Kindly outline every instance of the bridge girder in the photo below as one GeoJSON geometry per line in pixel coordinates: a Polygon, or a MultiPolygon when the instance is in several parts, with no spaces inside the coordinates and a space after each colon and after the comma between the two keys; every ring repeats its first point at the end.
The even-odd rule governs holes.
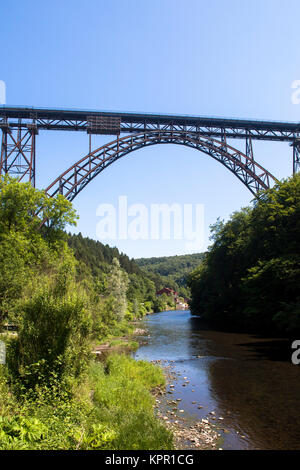
{"type": "Polygon", "coordinates": [[[220,138],[224,131],[228,138],[244,138],[248,135],[255,139],[270,140],[279,140],[292,142],[296,136],[300,134],[300,123],[288,122],[253,120],[199,116],[177,115],[170,115],[143,113],[99,111],[83,110],[68,110],[54,109],[0,106],[0,122],[7,122],[12,127],[26,126],[27,122],[35,121],[38,129],[51,130],[66,130],[92,132],[99,133],[99,126],[102,133],[111,133],[105,131],[105,122],[115,130],[112,134],[159,130],[197,132],[203,135],[220,138]],[[116,132],[116,125],[120,129],[116,132]]]}
{"type": "Polygon", "coordinates": [[[29,181],[35,186],[35,175],[36,171],[35,162],[36,158],[35,153],[36,134],[41,130],[56,130],[83,131],[89,134],[89,142],[92,134],[118,135],[125,132],[134,135],[139,133],[162,132],[187,133],[210,139],[216,139],[226,144],[229,139],[243,139],[245,143],[245,154],[253,160],[253,151],[252,144],[253,140],[286,141],[293,147],[293,173],[300,171],[300,147],[299,143],[300,129],[300,123],[219,118],[196,116],[145,114],[116,112],[50,109],[0,106],[0,127],[2,131],[1,157],[0,164],[0,175],[8,173],[22,181],[29,181]]]}

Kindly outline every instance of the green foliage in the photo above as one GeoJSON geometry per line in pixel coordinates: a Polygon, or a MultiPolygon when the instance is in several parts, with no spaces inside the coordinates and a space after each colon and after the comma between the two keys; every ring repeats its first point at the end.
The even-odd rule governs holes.
{"type": "Polygon", "coordinates": [[[12,236],[2,234],[0,241],[1,246],[0,255],[0,328],[2,323],[9,315],[13,308],[14,301],[21,295],[28,276],[28,272],[26,260],[26,253],[28,248],[28,244],[27,240],[17,234],[12,234],[12,236]]]}
{"type": "MultiPolygon", "coordinates": [[[[161,371],[146,363],[137,363],[132,359],[121,356],[109,359],[107,365],[95,364],[90,368],[92,341],[111,338],[110,343],[114,344],[113,336],[122,336],[131,330],[127,320],[136,318],[152,310],[155,297],[155,285],[136,265],[115,249],[105,247],[102,260],[97,259],[98,243],[71,236],[76,245],[77,261],[65,239],[64,226],[75,222],[75,213],[70,203],[60,195],[54,199],[47,198],[44,192],[6,177],[0,180],[0,322],[11,321],[17,328],[17,333],[0,336],[7,344],[7,365],[0,365],[0,449],[166,449],[173,445],[171,434],[154,418],[153,399],[148,390],[164,381],[161,371]],[[40,228],[41,221],[48,217],[51,227],[40,228]],[[83,256],[87,246],[87,257],[83,256]]],[[[137,347],[137,343],[131,342],[128,347],[137,347]]]]}
{"type": "Polygon", "coordinates": [[[169,303],[156,300],[156,291],[166,286],[175,290],[182,296],[187,298],[191,295],[187,284],[187,276],[202,260],[204,254],[196,254],[177,256],[154,258],[143,258],[134,260],[130,260],[127,256],[119,252],[117,248],[112,248],[97,241],[84,237],[80,234],[76,235],[68,234],[68,244],[74,251],[75,257],[79,262],[77,266],[77,278],[81,279],[90,275],[95,281],[96,288],[100,295],[106,295],[108,291],[107,278],[110,271],[110,266],[115,258],[119,261],[121,269],[125,271],[128,275],[129,282],[127,292],[127,299],[128,303],[126,313],[126,317],[128,320],[141,317],[147,313],[153,311],[158,312],[170,307],[169,303]]]}
{"type": "Polygon", "coordinates": [[[25,449],[32,444],[45,438],[47,427],[35,418],[31,417],[26,418],[20,415],[11,417],[4,417],[0,416],[0,442],[3,449],[10,450],[25,449]]]}
{"type": "Polygon", "coordinates": [[[53,234],[63,230],[66,224],[74,225],[76,217],[74,209],[69,201],[60,195],[54,198],[49,198],[44,191],[37,190],[29,183],[24,183],[20,184],[17,180],[6,175],[0,178],[0,233],[8,232],[12,230],[21,232],[33,235],[35,231],[39,228],[43,220],[48,220],[53,234]]]}
{"type": "Polygon", "coordinates": [[[154,418],[153,411],[154,398],[149,394],[149,390],[165,382],[161,369],[143,361],[135,361],[128,356],[113,355],[108,358],[106,367],[96,364],[92,367],[94,400],[100,411],[101,422],[107,423],[117,430],[115,439],[110,448],[118,450],[141,449],[172,449],[172,435],[154,418]]]}
{"type": "Polygon", "coordinates": [[[114,259],[118,261],[121,270],[124,284],[126,278],[125,273],[127,273],[128,278],[126,294],[127,300],[127,308],[124,314],[128,320],[141,317],[148,312],[157,311],[154,307],[156,300],[156,290],[165,286],[164,282],[161,277],[152,273],[147,273],[140,269],[134,260],[130,260],[127,256],[119,252],[117,248],[112,248],[97,241],[84,237],[80,234],[76,235],[68,235],[68,244],[74,251],[75,256],[78,262],[77,267],[77,280],[91,278],[94,284],[93,290],[103,297],[108,296],[111,292],[111,286],[108,285],[109,280],[108,278],[111,273],[111,266],[115,263],[114,259]]]}
{"type": "MultiPolygon", "coordinates": [[[[164,376],[158,367],[146,362],[134,360],[124,355],[109,356],[107,366],[100,363],[92,363],[85,380],[74,391],[74,397],[62,392],[58,380],[55,394],[45,386],[38,386],[34,397],[26,396],[21,405],[6,394],[0,409],[0,449],[45,449],[85,450],[124,449],[172,449],[172,434],[154,418],[153,407],[154,399],[149,392],[152,388],[164,383],[164,376]]],[[[7,388],[2,378],[2,384],[7,388]]]]}
{"type": "Polygon", "coordinates": [[[135,273],[138,274],[141,272],[138,266],[134,261],[129,259],[127,255],[120,253],[116,247],[113,248],[108,245],[103,245],[101,242],[93,240],[87,237],[83,237],[81,233],[78,234],[68,235],[68,243],[74,252],[76,259],[84,263],[84,266],[88,267],[93,276],[97,277],[102,275],[103,271],[106,272],[109,266],[112,262],[114,258],[118,259],[121,268],[129,274],[135,273]]]}
{"type": "Polygon", "coordinates": [[[157,297],[154,303],[154,311],[157,312],[173,309],[175,308],[175,304],[171,297],[164,293],[163,294],[157,297]]]}
{"type": "Polygon", "coordinates": [[[212,227],[212,237],[213,243],[200,266],[190,275],[189,282],[192,294],[191,308],[193,312],[197,313],[219,325],[230,327],[235,326],[263,331],[274,331],[288,332],[300,330],[299,309],[300,258],[299,247],[300,219],[300,174],[278,184],[271,189],[264,192],[254,203],[252,208],[246,208],[233,214],[226,224],[219,221],[212,227]]]}
{"type": "Polygon", "coordinates": [[[17,337],[11,341],[8,351],[8,363],[15,376],[21,379],[23,383],[32,388],[41,381],[48,383],[53,374],[61,379],[64,374],[78,376],[82,371],[89,357],[89,345],[88,341],[91,328],[91,320],[85,309],[84,302],[76,294],[59,297],[51,292],[45,290],[38,293],[23,306],[22,319],[17,337]]]}
{"type": "Polygon", "coordinates": [[[65,236],[63,230],[66,224],[75,224],[75,213],[70,203],[61,196],[54,198],[48,198],[45,193],[34,188],[28,183],[19,183],[15,180],[7,176],[0,178],[0,319],[0,323],[13,317],[15,308],[24,295],[30,295],[29,287],[42,273],[53,270],[67,252],[64,240],[65,236]],[[49,221],[51,229],[38,230],[41,223],[46,217],[49,221]]]}
{"type": "Polygon", "coordinates": [[[158,290],[165,286],[175,290],[182,296],[187,298],[190,296],[190,292],[187,286],[187,278],[190,272],[196,268],[202,260],[204,255],[200,253],[195,254],[191,254],[175,256],[163,257],[144,258],[136,259],[135,261],[141,269],[150,275],[152,274],[158,290]]]}
{"type": "Polygon", "coordinates": [[[92,424],[92,428],[90,433],[82,436],[79,432],[75,436],[80,443],[80,450],[101,450],[110,449],[113,443],[116,438],[116,432],[108,426],[100,423],[95,423],[97,424],[92,424]]]}
{"type": "Polygon", "coordinates": [[[127,305],[127,299],[126,294],[128,286],[128,277],[126,273],[120,268],[120,264],[117,258],[114,258],[108,275],[108,290],[110,294],[112,301],[112,313],[115,318],[119,321],[123,320],[126,311],[127,305]]]}

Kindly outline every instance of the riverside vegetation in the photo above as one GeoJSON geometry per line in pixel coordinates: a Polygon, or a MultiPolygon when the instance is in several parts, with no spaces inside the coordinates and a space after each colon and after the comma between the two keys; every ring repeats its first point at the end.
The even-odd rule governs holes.
{"type": "Polygon", "coordinates": [[[260,194],[251,207],[247,207],[233,214],[227,224],[219,220],[212,228],[212,245],[206,254],[202,263],[189,277],[189,286],[191,290],[191,311],[200,315],[214,325],[231,329],[235,328],[266,333],[291,335],[300,332],[300,250],[300,174],[278,183],[272,188],[260,194]]]}
{"type": "Polygon", "coordinates": [[[219,221],[212,228],[213,244],[205,255],[196,255],[190,258],[139,260],[140,266],[117,250],[78,235],[66,235],[64,227],[76,223],[76,215],[71,204],[61,196],[51,199],[31,186],[7,177],[0,179],[0,339],[6,343],[7,359],[5,366],[0,364],[0,449],[173,449],[172,433],[154,417],[153,407],[155,400],[151,392],[166,384],[161,369],[145,361],[135,361],[127,355],[109,355],[105,362],[96,362],[91,351],[99,343],[118,344],[118,338],[133,332],[132,321],[150,312],[168,309],[170,300],[165,295],[156,299],[155,291],[165,286],[179,290],[176,285],[185,289],[186,277],[191,291],[191,310],[218,326],[289,334],[300,331],[299,264],[300,176],[296,175],[261,194],[252,206],[235,213],[226,224],[219,221]],[[196,261],[202,263],[189,276],[188,272],[196,261]],[[181,264],[182,274],[177,277],[174,266],[181,264]],[[16,332],[7,332],[7,324],[15,325],[16,332]],[[50,225],[39,226],[45,218],[50,225]]]}
{"type": "Polygon", "coordinates": [[[76,215],[70,202],[61,196],[51,199],[28,183],[19,183],[10,177],[4,177],[0,181],[0,337],[6,344],[7,354],[6,365],[0,365],[0,449],[172,449],[172,435],[156,418],[153,411],[154,399],[150,391],[166,383],[161,369],[144,361],[136,361],[125,355],[110,355],[104,363],[95,361],[91,352],[93,345],[132,332],[131,320],[141,318],[146,312],[164,310],[166,299],[156,299],[156,284],[130,260],[115,250],[79,236],[68,236],[64,231],[66,224],[76,224],[76,215]],[[7,331],[7,324],[16,326],[16,332],[7,331]],[[48,219],[49,224],[39,227],[43,219],[48,219]]]}
{"type": "Polygon", "coordinates": [[[180,255],[164,257],[140,258],[135,260],[139,267],[149,275],[153,276],[153,280],[160,284],[158,290],[162,287],[161,285],[163,280],[163,286],[166,286],[178,292],[181,297],[189,298],[191,293],[187,283],[189,274],[201,263],[204,256],[204,253],[195,253],[193,254],[180,255]]]}

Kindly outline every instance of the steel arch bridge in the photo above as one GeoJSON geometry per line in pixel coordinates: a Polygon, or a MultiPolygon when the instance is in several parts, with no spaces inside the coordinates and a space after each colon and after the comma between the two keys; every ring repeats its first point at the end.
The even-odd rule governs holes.
{"type": "Polygon", "coordinates": [[[30,181],[35,187],[36,165],[36,137],[40,131],[58,130],[85,131],[89,136],[89,150],[86,156],[75,163],[51,183],[46,189],[47,194],[52,197],[59,193],[64,195],[68,200],[73,200],[82,189],[108,166],[135,150],[155,144],[178,144],[193,148],[207,154],[222,164],[241,180],[254,195],[258,195],[259,191],[270,187],[277,180],[253,158],[253,140],[283,141],[289,143],[293,150],[293,174],[300,170],[300,123],[215,118],[196,116],[164,115],[93,111],[47,109],[3,106],[0,109],[0,127],[2,131],[0,174],[8,174],[17,177],[19,181],[30,181]],[[91,138],[93,134],[117,135],[116,139],[92,151],[91,138]],[[244,152],[228,143],[236,138],[244,141],[244,152]],[[120,137],[120,133],[126,133],[126,137],[120,137]]]}
{"type": "Polygon", "coordinates": [[[209,138],[200,136],[195,133],[188,133],[180,131],[167,131],[149,131],[135,134],[119,138],[109,143],[90,153],[73,165],[68,169],[46,188],[47,194],[52,197],[59,193],[64,195],[68,200],[73,200],[78,193],[94,178],[115,161],[140,148],[157,144],[178,144],[193,148],[209,155],[221,163],[238,177],[248,188],[255,196],[260,190],[269,188],[271,180],[275,181],[275,179],[271,174],[252,159],[241,152],[228,145],[224,142],[209,138]]]}

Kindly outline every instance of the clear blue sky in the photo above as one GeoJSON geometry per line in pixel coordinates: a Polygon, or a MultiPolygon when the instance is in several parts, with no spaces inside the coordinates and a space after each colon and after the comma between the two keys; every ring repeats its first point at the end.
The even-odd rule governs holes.
{"type": "MultiPolygon", "coordinates": [[[[7,104],[49,107],[94,109],[206,115],[300,121],[300,106],[291,103],[291,83],[300,78],[299,28],[300,0],[211,0],[151,0],[53,0],[49,2],[37,0],[17,0],[1,3],[1,48],[0,79],[7,83],[7,104]]],[[[226,219],[232,212],[249,203],[253,196],[239,180],[221,165],[203,154],[180,146],[164,145],[141,150],[113,165],[87,186],[74,202],[80,216],[77,230],[96,239],[96,207],[102,203],[117,203],[118,195],[127,195],[129,203],[199,203],[205,206],[206,245],[208,241],[209,226],[219,216],[226,219]]],[[[38,187],[43,188],[62,171],[88,152],[88,138],[85,134],[41,132],[37,140],[38,160],[38,187]]],[[[287,144],[255,143],[255,158],[279,178],[290,176],[292,167],[291,150],[287,144]]],[[[140,241],[122,240],[109,243],[115,245],[132,257],[168,255],[186,253],[185,241],[140,241]]],[[[112,138],[94,138],[94,146],[112,138]]]]}

